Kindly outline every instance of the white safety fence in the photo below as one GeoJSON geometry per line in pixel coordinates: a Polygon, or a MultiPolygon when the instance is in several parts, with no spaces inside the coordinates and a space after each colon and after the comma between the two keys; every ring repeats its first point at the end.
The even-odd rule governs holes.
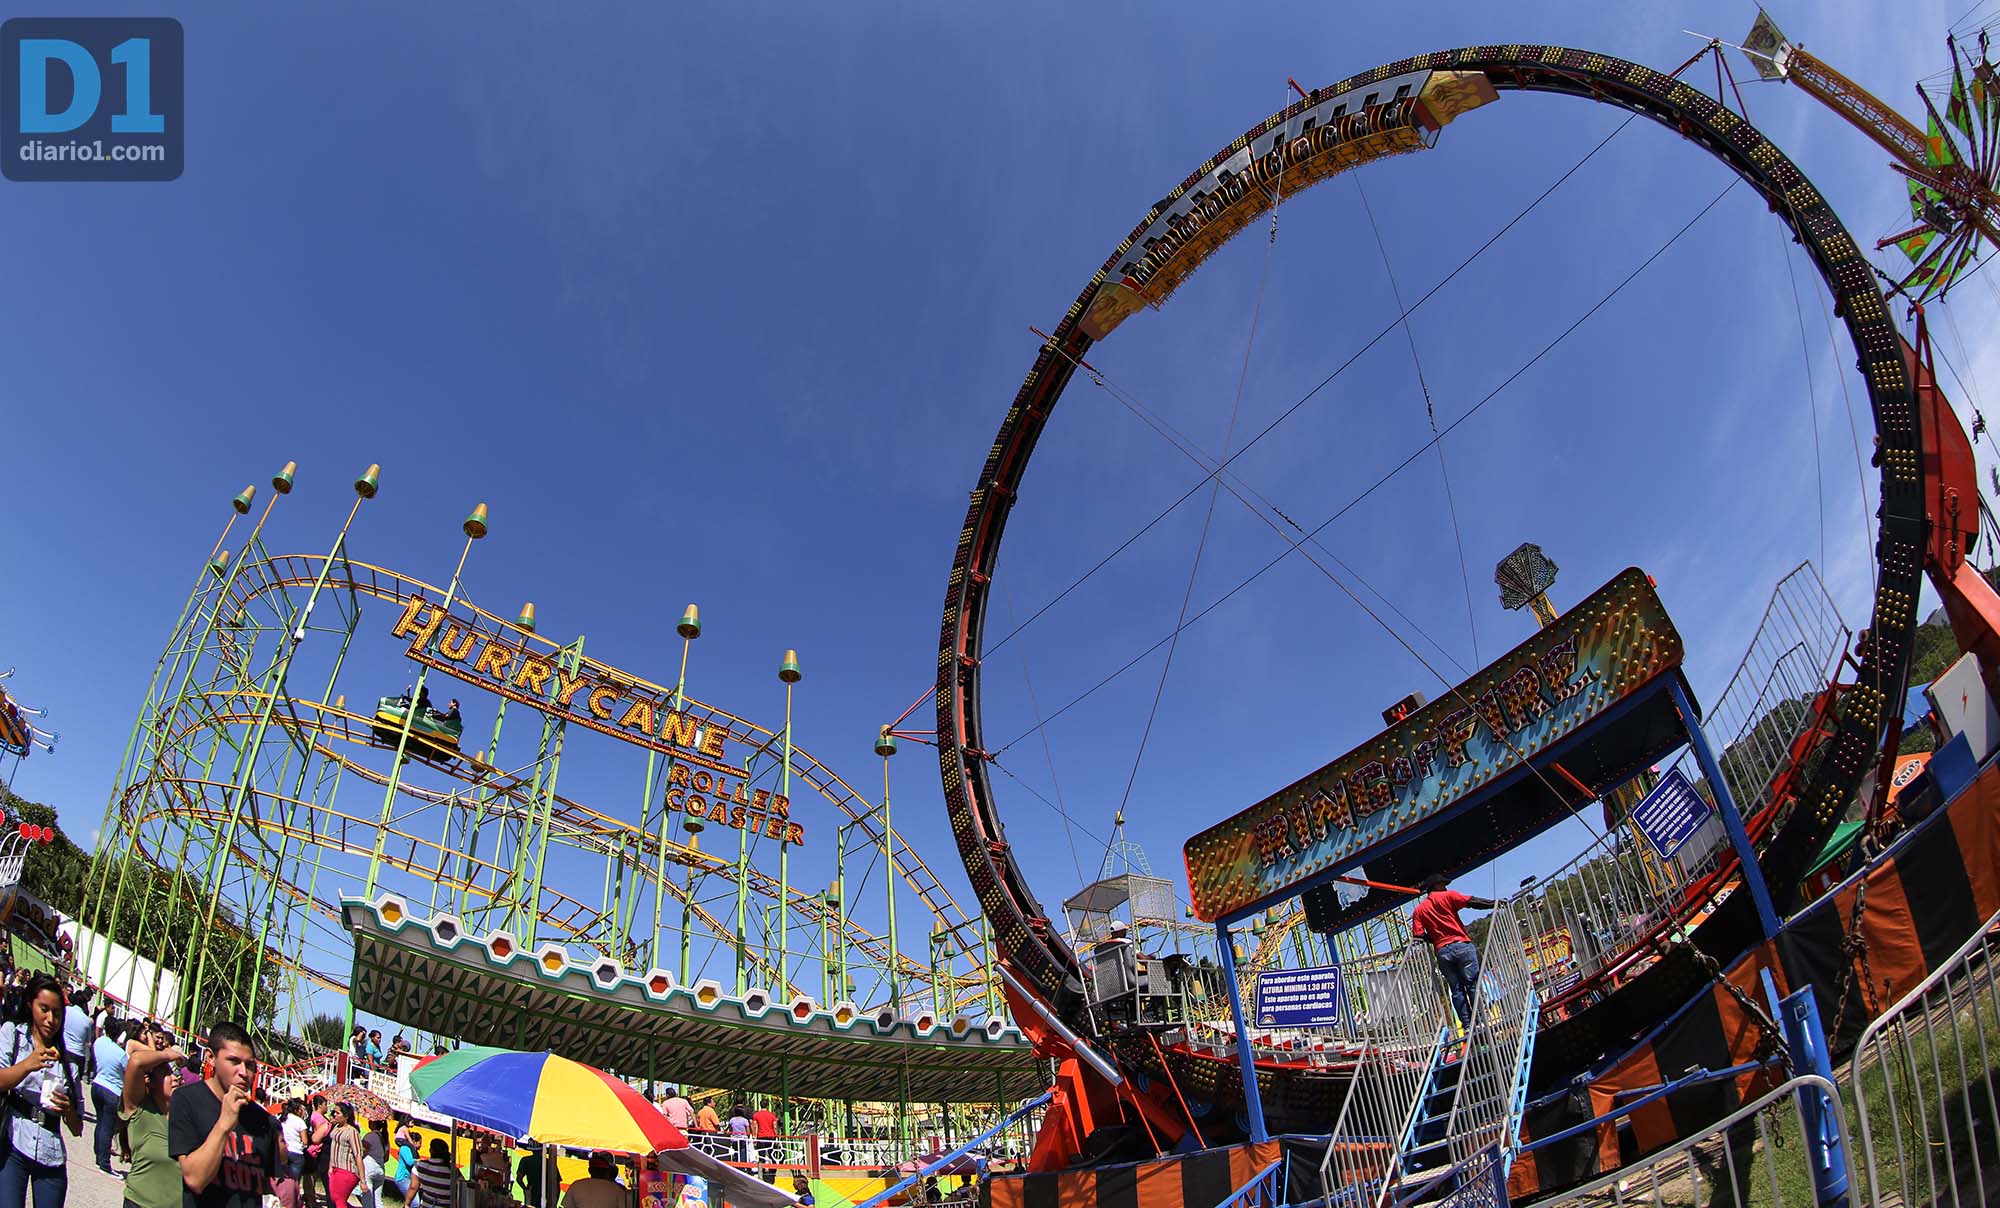
{"type": "Polygon", "coordinates": [[[808,1167],[811,1162],[808,1137],[786,1136],[773,1138],[739,1137],[723,1134],[696,1134],[688,1135],[691,1146],[721,1161],[738,1164],[792,1167],[808,1167]]]}
{"type": "Polygon", "coordinates": [[[1862,1155],[1856,1160],[1866,1178],[1866,1203],[1884,1205],[1984,1205],[2000,1200],[2000,1138],[1996,1138],[1996,1122],[2000,1120],[2000,1088],[1996,1088],[1996,1062],[2000,1062],[2000,984],[1996,984],[1995,957],[2000,954],[2000,914],[1996,914],[1942,966],[1868,1025],[1856,1047],[1848,1081],[1853,1091],[1862,1155]]]}
{"type": "MultiPolygon", "coordinates": [[[[1805,1144],[1805,1124],[1798,1100],[1801,1089],[1833,1097],[1830,1123],[1834,1136],[1846,1136],[1845,1121],[1833,1083],[1811,1075],[1792,1079],[1700,1133],[1629,1166],[1538,1203],[1549,1205],[1644,1205],[1655,1208],[1809,1208],[1817,1202],[1814,1179],[1814,1147],[1805,1144]]],[[[1844,1173],[1853,1188],[1851,1152],[1844,1173]]],[[[1848,1202],[1859,1205],[1877,1201],[1849,1196],[1848,1202]]]]}

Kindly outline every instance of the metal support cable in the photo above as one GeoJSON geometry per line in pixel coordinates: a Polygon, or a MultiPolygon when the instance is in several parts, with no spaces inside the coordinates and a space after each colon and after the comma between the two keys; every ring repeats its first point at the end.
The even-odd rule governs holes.
{"type": "MultiPolygon", "coordinates": [[[[1242,456],[1362,358],[1386,336],[1498,242],[1587,163],[1638,116],[1634,113],[1624,120],[1514,216],[1412,304],[1374,334],[1363,345],[1217,467],[1216,474],[1242,456]]],[[[1204,476],[1097,563],[1030,614],[1028,618],[982,652],[989,657],[1068,596],[1200,490],[1209,480],[1204,476]]]]}
{"type": "MultiPolygon", "coordinates": [[[[1424,442],[1306,534],[1308,541],[1326,529],[1417,460],[1437,441],[1474,416],[1569,337],[1662,256],[1733,190],[1738,182],[1734,179],[1597,301],[1464,412],[1443,427],[1438,436],[1424,442]]],[[[1184,622],[1182,628],[1192,626],[1281,563],[1301,546],[1294,543],[1184,622]]],[[[1107,685],[1174,637],[1164,636],[1048,716],[1036,728],[1048,724],[1107,685]]],[[[1031,729],[1015,736],[994,753],[1001,754],[1035,731],[1031,729]]],[[[1383,627],[1415,655],[1404,639],[1384,623],[1383,627]]],[[[1430,663],[1417,656],[1428,668],[1430,663]]]]}
{"type": "Polygon", "coordinates": [[[1808,398],[1814,459],[1817,510],[1819,529],[1820,563],[1822,567],[1827,566],[1824,486],[1817,412],[1816,387],[1812,364],[1813,358],[1806,332],[1803,307],[1789,245],[1780,234],[1780,248],[1787,270],[1800,338],[1808,388],[1808,398]]]}
{"type": "Polygon", "coordinates": [[[1179,635],[1184,629],[1201,562],[1211,530],[1216,505],[1223,485],[1222,472],[1230,460],[1229,450],[1240,415],[1262,310],[1275,257],[1279,210],[1282,201],[1283,177],[1282,168],[1273,188],[1269,237],[1229,418],[1222,447],[1224,458],[1210,478],[1210,495],[1177,617],[1132,765],[1118,808],[1119,816],[1129,802],[1157,715],[1178,646],[1179,635]]]}
{"type": "MultiPolygon", "coordinates": [[[[1434,403],[1426,378],[1385,241],[1358,175],[1354,177],[1358,197],[1369,222],[1397,310],[1406,313],[1400,324],[1405,335],[1419,387],[1424,399],[1429,427],[1434,438],[1439,435],[1434,403]]],[[[1474,666],[1484,665],[1480,656],[1475,613],[1463,541],[1443,443],[1439,439],[1436,449],[1445,498],[1461,574],[1474,666]]]]}

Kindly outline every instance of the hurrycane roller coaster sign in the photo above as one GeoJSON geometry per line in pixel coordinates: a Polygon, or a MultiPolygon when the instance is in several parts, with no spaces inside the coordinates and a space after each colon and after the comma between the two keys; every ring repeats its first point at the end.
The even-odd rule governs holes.
{"type": "Polygon", "coordinates": [[[725,763],[728,727],[675,706],[674,694],[590,660],[567,656],[562,650],[538,651],[482,626],[478,618],[451,615],[417,596],[407,602],[390,636],[409,639],[406,656],[422,664],[555,717],[670,755],[666,807],[741,830],[761,831],[769,838],[796,845],[805,839],[801,824],[791,821],[789,797],[744,783],[745,769],[725,763]]]}
{"type": "Polygon", "coordinates": [[[1184,850],[1195,913],[1210,921],[1286,892],[1336,866],[1359,863],[1370,849],[1441,814],[1681,664],[1683,646],[1648,577],[1636,568],[1627,571],[1477,675],[1340,758],[1251,807],[1188,840],[1184,850]]]}

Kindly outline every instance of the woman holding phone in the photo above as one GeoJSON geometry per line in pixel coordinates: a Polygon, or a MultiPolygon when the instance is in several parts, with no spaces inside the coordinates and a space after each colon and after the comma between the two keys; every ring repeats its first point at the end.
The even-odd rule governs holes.
{"type": "Polygon", "coordinates": [[[82,1125],[76,1060],[62,1048],[66,997],[55,979],[43,974],[31,978],[22,994],[27,1020],[0,1024],[0,1059],[7,1063],[0,1071],[0,1092],[5,1092],[10,1123],[10,1151],[0,1169],[0,1208],[25,1208],[31,1187],[35,1208],[61,1208],[67,1194],[66,1148],[59,1129],[66,1124],[72,1135],[81,1136],[82,1125]]]}

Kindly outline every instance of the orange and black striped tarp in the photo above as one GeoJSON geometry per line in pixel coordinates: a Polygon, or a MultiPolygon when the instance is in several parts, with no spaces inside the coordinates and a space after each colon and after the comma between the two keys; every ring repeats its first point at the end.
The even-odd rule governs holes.
{"type": "MultiPolygon", "coordinates": [[[[1850,1048],[1866,1025],[1940,966],[2000,908],[2000,765],[1986,769],[1942,811],[1897,838],[1879,861],[1790,919],[1780,936],[1741,955],[1725,977],[1762,1007],[1766,999],[1762,976],[1767,970],[1779,995],[1812,984],[1823,1027],[1836,1054],[1850,1048]],[[1864,941],[1866,962],[1846,948],[1850,933],[1864,941]],[[1851,968],[1853,981],[1843,1014],[1840,991],[1851,968]],[[1859,922],[1854,906],[1866,883],[1859,922]]],[[[1586,1086],[1529,1110],[1522,1124],[1523,1144],[1602,1115],[1635,1093],[1662,1085],[1696,1068],[1722,1070],[1756,1059],[1762,1026],[1720,985],[1711,984],[1586,1086]]],[[[1556,1191],[1670,1145],[1706,1127],[1776,1083],[1773,1072],[1760,1071],[1675,1093],[1630,1114],[1626,1128],[1610,1125],[1518,1158],[1509,1177],[1511,1197],[1556,1191]]]]}
{"type": "Polygon", "coordinates": [[[980,1183],[980,1208],[1214,1208],[1280,1156],[1278,1141],[1205,1150],[1148,1161],[1050,1173],[994,1176],[980,1183]]]}

